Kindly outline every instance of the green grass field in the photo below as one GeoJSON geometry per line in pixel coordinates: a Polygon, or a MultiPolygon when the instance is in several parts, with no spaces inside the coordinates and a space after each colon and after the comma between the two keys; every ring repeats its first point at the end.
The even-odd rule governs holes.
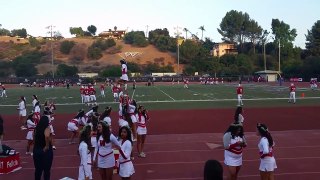
{"type": "MultiPolygon", "coordinates": [[[[237,105],[236,94],[236,84],[204,85],[189,85],[189,89],[184,89],[182,84],[177,84],[172,86],[172,85],[140,86],[133,92],[131,87],[129,87],[129,95],[138,101],[137,102],[144,105],[149,109],[197,109],[220,108],[232,108],[237,105]]],[[[70,89],[59,87],[47,90],[43,88],[11,88],[7,90],[8,98],[0,98],[0,114],[13,114],[17,113],[16,108],[19,102],[19,97],[23,95],[27,98],[28,111],[31,111],[31,105],[32,95],[36,93],[42,105],[46,99],[53,99],[57,105],[57,113],[74,113],[79,109],[84,108],[84,109],[88,108],[80,103],[81,101],[79,91],[79,87],[75,86],[70,89]]],[[[293,106],[287,102],[289,93],[287,86],[273,86],[266,84],[244,84],[244,99],[245,107],[272,107],[293,106]]],[[[296,106],[316,106],[320,105],[319,90],[313,91],[308,88],[297,88],[296,97],[298,98],[296,106]],[[306,94],[304,98],[300,98],[302,93],[306,94]]],[[[97,101],[101,108],[110,105],[115,109],[117,109],[118,104],[113,102],[113,98],[110,88],[106,88],[106,98],[100,97],[100,93],[98,87],[96,87],[97,93],[97,101]]]]}

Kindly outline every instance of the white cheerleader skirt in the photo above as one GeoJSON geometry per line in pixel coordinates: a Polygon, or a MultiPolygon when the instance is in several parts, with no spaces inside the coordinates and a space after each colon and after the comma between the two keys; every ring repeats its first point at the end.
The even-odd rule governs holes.
{"type": "Polygon", "coordinates": [[[131,177],[135,172],[132,161],[129,161],[121,164],[120,162],[119,167],[119,173],[120,177],[131,177]]]}
{"type": "Polygon", "coordinates": [[[122,74],[121,78],[120,79],[127,81],[128,81],[128,75],[126,74],[122,74]]]}
{"type": "Polygon", "coordinates": [[[33,132],[35,131],[28,131],[26,138],[28,140],[33,140],[33,132]]]}
{"type": "Polygon", "coordinates": [[[147,128],[145,127],[139,127],[138,125],[137,130],[137,134],[140,135],[146,135],[147,133],[147,128]]]}
{"type": "Polygon", "coordinates": [[[228,166],[241,166],[242,164],[242,154],[236,154],[231,152],[227,150],[224,151],[224,156],[225,158],[224,163],[228,166]]]}
{"type": "Polygon", "coordinates": [[[100,156],[102,155],[98,154],[98,158],[97,163],[98,168],[113,168],[115,165],[115,159],[114,154],[113,152],[105,156],[100,156]]]}
{"type": "Polygon", "coordinates": [[[26,115],[26,109],[22,110],[19,110],[19,115],[25,117],[26,115]]]}
{"type": "Polygon", "coordinates": [[[262,158],[260,162],[260,165],[259,170],[265,172],[270,172],[275,171],[273,170],[277,168],[276,162],[274,157],[267,157],[269,156],[262,158]]]}
{"type": "Polygon", "coordinates": [[[68,131],[72,131],[73,132],[78,130],[78,128],[75,123],[69,122],[67,126],[68,131]]]}

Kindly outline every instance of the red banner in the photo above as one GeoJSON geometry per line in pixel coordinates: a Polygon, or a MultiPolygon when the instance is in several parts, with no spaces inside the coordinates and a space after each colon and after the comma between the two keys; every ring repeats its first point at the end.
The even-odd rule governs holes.
{"type": "Polygon", "coordinates": [[[0,159],[0,174],[5,174],[13,172],[18,170],[21,169],[20,156],[18,152],[17,154],[6,156],[1,156],[0,159]]]}

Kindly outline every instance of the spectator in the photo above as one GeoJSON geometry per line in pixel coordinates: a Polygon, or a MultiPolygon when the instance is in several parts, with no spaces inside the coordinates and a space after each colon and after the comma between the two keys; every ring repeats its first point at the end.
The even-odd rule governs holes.
{"type": "Polygon", "coordinates": [[[44,180],[50,180],[50,174],[53,158],[53,153],[51,141],[49,122],[49,118],[46,116],[42,116],[34,131],[34,141],[33,158],[35,169],[35,180],[40,180],[42,175],[42,172],[44,172],[44,180]]]}
{"type": "Polygon", "coordinates": [[[0,114],[0,154],[2,154],[3,153],[2,142],[3,137],[4,133],[3,120],[2,116],[0,114]]]}
{"type": "Polygon", "coordinates": [[[210,160],[206,161],[204,169],[204,180],[223,180],[223,168],[220,162],[216,160],[210,160]]]}
{"type": "Polygon", "coordinates": [[[234,124],[231,124],[226,132],[223,137],[223,141],[224,147],[225,148],[224,155],[225,159],[224,162],[228,167],[229,175],[229,179],[232,180],[236,180],[238,177],[238,175],[242,165],[242,154],[243,148],[247,145],[245,137],[244,138],[243,128],[241,124],[237,124],[233,123],[234,124]]]}
{"type": "Polygon", "coordinates": [[[261,180],[274,180],[274,169],[277,168],[276,162],[274,156],[273,157],[273,152],[274,142],[272,137],[266,125],[258,123],[257,126],[257,136],[258,134],[261,138],[260,141],[258,145],[260,156],[260,168],[259,166],[261,180]]]}

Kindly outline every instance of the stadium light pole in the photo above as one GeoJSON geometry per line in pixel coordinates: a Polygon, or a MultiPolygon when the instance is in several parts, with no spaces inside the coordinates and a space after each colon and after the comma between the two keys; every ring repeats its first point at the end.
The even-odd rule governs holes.
{"type": "Polygon", "coordinates": [[[278,68],[279,66],[279,71],[278,69],[279,73],[281,73],[281,69],[280,66],[281,68],[280,63],[280,58],[281,60],[280,55],[280,50],[281,52],[280,48],[281,50],[280,42],[280,38],[279,41],[279,63],[278,61],[279,65],[278,68]]]}
{"type": "MultiPolygon", "coordinates": [[[[179,39],[181,32],[181,27],[177,26],[173,28],[177,31],[175,33],[177,40],[177,61],[178,65],[177,69],[178,68],[177,72],[178,76],[180,73],[179,63],[180,59],[179,45],[180,47],[179,39]]],[[[178,79],[178,85],[179,83],[179,77],[178,79]]]]}
{"type": "Polygon", "coordinates": [[[49,31],[48,33],[50,33],[50,36],[51,40],[50,38],[51,44],[51,57],[52,71],[52,77],[54,81],[54,61],[53,46],[53,28],[56,26],[51,25],[46,27],[46,28],[50,30],[49,31]]]}

